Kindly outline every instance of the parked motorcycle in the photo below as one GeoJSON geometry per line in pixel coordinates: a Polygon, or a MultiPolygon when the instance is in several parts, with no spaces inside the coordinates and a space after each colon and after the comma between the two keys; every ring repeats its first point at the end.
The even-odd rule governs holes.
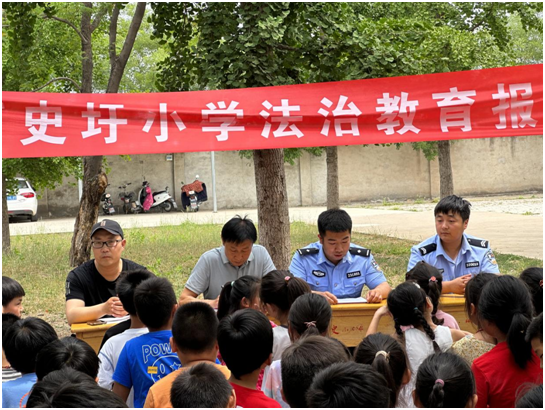
{"type": "Polygon", "coordinates": [[[136,203],[134,199],[134,192],[127,192],[127,186],[132,184],[128,182],[118,188],[123,191],[118,194],[120,198],[123,203],[123,210],[124,214],[134,213],[138,213],[142,211],[142,210],[136,203]]]}
{"type": "Polygon", "coordinates": [[[136,206],[141,208],[142,211],[146,212],[152,209],[160,209],[163,211],[169,212],[173,209],[177,209],[177,204],[169,193],[168,186],[165,187],[165,190],[151,193],[152,191],[147,181],[144,181],[140,190],[138,194],[136,202],[136,206]]]}
{"type": "Polygon", "coordinates": [[[207,192],[205,183],[198,180],[199,176],[196,175],[194,182],[189,184],[184,185],[183,180],[181,183],[181,190],[182,212],[198,212],[201,203],[207,201],[207,192]]]}
{"type": "MultiPolygon", "coordinates": [[[[104,192],[101,197],[102,205],[102,210],[105,216],[106,215],[111,215],[115,214],[115,209],[112,202],[111,198],[111,194],[109,193],[104,192]]],[[[110,187],[110,184],[106,185],[110,187]]]]}

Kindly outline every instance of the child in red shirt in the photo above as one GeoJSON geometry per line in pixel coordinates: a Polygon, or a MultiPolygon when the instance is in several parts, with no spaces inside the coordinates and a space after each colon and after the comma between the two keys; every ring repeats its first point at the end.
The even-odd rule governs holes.
{"type": "Polygon", "coordinates": [[[280,404],[267,396],[262,392],[256,389],[256,384],[261,370],[271,363],[273,343],[273,332],[268,318],[261,312],[251,309],[243,309],[223,318],[218,326],[218,344],[221,355],[227,366],[231,372],[231,376],[229,380],[235,391],[237,407],[250,408],[281,408],[280,404]]]}
{"type": "Polygon", "coordinates": [[[478,399],[477,407],[511,408],[515,406],[516,393],[520,386],[526,383],[542,383],[543,376],[539,360],[533,351],[529,342],[525,341],[525,333],[532,317],[532,301],[528,290],[520,279],[506,275],[489,282],[483,289],[479,303],[479,318],[485,332],[497,339],[498,343],[494,348],[474,361],[472,367],[476,382],[478,399]]]}

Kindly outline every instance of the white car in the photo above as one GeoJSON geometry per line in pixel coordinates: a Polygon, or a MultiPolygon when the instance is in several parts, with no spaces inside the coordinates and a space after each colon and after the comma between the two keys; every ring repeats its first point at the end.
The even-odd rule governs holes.
{"type": "Polygon", "coordinates": [[[8,214],[10,218],[16,216],[27,216],[32,221],[37,221],[37,209],[38,205],[37,196],[35,191],[27,180],[23,178],[16,178],[18,191],[16,195],[8,195],[7,198],[8,214]]]}

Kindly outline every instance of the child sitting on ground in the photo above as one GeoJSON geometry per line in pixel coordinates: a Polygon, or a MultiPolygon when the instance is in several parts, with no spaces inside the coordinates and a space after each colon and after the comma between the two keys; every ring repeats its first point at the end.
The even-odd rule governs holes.
{"type": "Polygon", "coordinates": [[[58,338],[56,333],[52,326],[43,320],[35,317],[32,317],[17,321],[11,325],[3,338],[3,346],[7,359],[13,368],[22,374],[21,378],[2,383],[2,407],[21,407],[26,404],[29,392],[37,380],[35,370],[36,362],[36,358],[40,350],[48,344],[58,338]]]}
{"type": "Polygon", "coordinates": [[[281,407],[277,402],[267,397],[260,391],[256,390],[256,385],[259,374],[263,368],[271,363],[273,339],[272,329],[268,318],[261,312],[251,309],[243,309],[223,318],[219,324],[218,333],[218,339],[219,349],[224,360],[232,375],[229,380],[235,391],[238,406],[243,407],[266,408],[270,407],[275,408],[281,407]]]}
{"type": "Polygon", "coordinates": [[[495,338],[498,342],[496,346],[473,362],[472,369],[476,381],[478,400],[477,407],[514,407],[517,389],[524,383],[531,383],[538,384],[542,383],[543,375],[538,359],[529,342],[525,340],[525,333],[532,318],[533,308],[529,292],[525,284],[520,279],[506,275],[491,281],[483,288],[479,302],[479,319],[485,332],[495,338]]]}
{"type": "Polygon", "coordinates": [[[371,365],[377,371],[384,376],[390,391],[390,407],[396,407],[397,397],[402,386],[409,382],[411,375],[409,368],[407,366],[407,360],[405,352],[403,348],[399,342],[391,336],[380,333],[375,333],[364,338],[357,347],[354,353],[354,361],[358,363],[371,365]]]}
{"type": "Polygon", "coordinates": [[[434,324],[441,325],[454,329],[460,329],[459,324],[453,316],[438,309],[439,304],[442,291],[442,287],[443,277],[440,271],[435,267],[423,261],[419,261],[409,272],[406,273],[406,280],[411,280],[417,283],[422,288],[433,303],[432,319],[434,324]]]}
{"type": "Polygon", "coordinates": [[[94,380],[97,378],[99,366],[99,359],[95,351],[89,344],[84,341],[73,337],[69,336],[61,339],[53,341],[40,350],[36,359],[36,375],[38,381],[43,380],[46,375],[53,371],[68,367],[72,368],[88,375],[94,380]]]}
{"type": "Polygon", "coordinates": [[[480,324],[478,313],[479,300],[482,290],[487,283],[500,277],[496,274],[480,273],[469,280],[466,285],[465,292],[465,305],[466,315],[473,325],[477,327],[477,331],[474,335],[469,334],[452,345],[452,351],[465,359],[470,366],[475,359],[488,352],[496,345],[497,341],[485,332],[480,324]]]}
{"type": "Polygon", "coordinates": [[[540,360],[540,365],[543,369],[543,311],[540,315],[533,319],[527,329],[525,338],[526,342],[530,343],[533,350],[540,360]]]}
{"type": "Polygon", "coordinates": [[[60,370],[56,370],[45,376],[43,380],[37,382],[32,391],[28,399],[27,408],[126,408],[127,406],[124,401],[112,392],[98,386],[95,380],[88,375],[69,367],[65,367],[60,370]]]}
{"type": "Polygon", "coordinates": [[[311,293],[311,290],[307,282],[299,278],[294,277],[289,271],[282,271],[276,270],[269,273],[262,278],[261,283],[260,299],[265,309],[265,313],[277,320],[280,325],[273,328],[274,343],[273,344],[273,361],[280,359],[282,353],[291,343],[288,331],[288,316],[291,306],[298,297],[306,293],[311,293]]]}
{"type": "Polygon", "coordinates": [[[208,363],[215,367],[224,375],[224,379],[229,379],[231,372],[224,366],[216,365],[215,361],[218,352],[217,335],[219,323],[214,310],[209,304],[197,301],[182,305],[176,312],[172,325],[172,336],[170,340],[172,351],[177,353],[183,367],[171,373],[160,380],[150,388],[145,403],[144,408],[171,408],[170,391],[174,381],[180,373],[185,372],[193,366],[200,363],[208,363]]]}
{"type": "Polygon", "coordinates": [[[426,358],[420,366],[417,374],[414,395],[414,402],[417,407],[432,408],[474,408],[477,402],[477,398],[474,377],[468,364],[463,358],[451,353],[437,353],[426,358]]]}
{"type": "MultiPolygon", "coordinates": [[[[23,287],[15,280],[6,276],[2,276],[2,312],[3,316],[2,325],[2,334],[4,335],[8,328],[18,319],[20,319],[23,309],[22,301],[25,294],[23,287]],[[5,314],[9,316],[4,316],[5,314]]],[[[2,348],[2,382],[13,380],[18,378],[22,375],[12,368],[6,358],[2,348]]]]}
{"type": "Polygon", "coordinates": [[[320,371],[314,378],[310,387],[307,392],[307,407],[314,408],[382,408],[391,407],[388,386],[383,376],[369,365],[351,362],[336,363],[320,371]]]}
{"type": "MultiPolygon", "coordinates": [[[[329,329],[332,313],[331,307],[325,298],[320,295],[312,293],[308,293],[297,298],[292,305],[288,317],[288,332],[291,343],[297,340],[303,335],[316,335],[327,336],[329,329]]],[[[282,407],[286,408],[290,406],[283,400],[281,391],[282,385],[281,360],[275,360],[265,371],[262,390],[269,397],[280,403],[282,407]]]]}
{"type": "Polygon", "coordinates": [[[537,267],[531,267],[524,270],[520,275],[520,279],[527,285],[529,290],[532,297],[532,302],[534,309],[534,316],[539,315],[543,310],[543,268],[537,267]]]}
{"type": "Polygon", "coordinates": [[[170,395],[173,408],[236,408],[236,397],[233,388],[225,378],[224,374],[212,365],[204,362],[202,362],[191,367],[186,371],[178,375],[172,384],[170,395]]]}
{"type": "MultiPolygon", "coordinates": [[[[112,378],[118,362],[121,352],[127,341],[144,334],[148,333],[148,329],[140,320],[137,315],[134,303],[134,293],[137,286],[145,280],[155,277],[153,273],[147,270],[138,270],[122,272],[117,280],[116,287],[116,292],[122,305],[124,310],[130,315],[130,328],[119,334],[113,336],[106,341],[99,351],[100,364],[98,376],[98,383],[100,386],[110,390],[113,384],[112,378]]],[[[134,391],[132,388],[126,403],[130,407],[134,407],[134,391]]]]}
{"type": "MultiPolygon", "coordinates": [[[[317,372],[330,366],[335,363],[342,363],[351,361],[351,357],[342,344],[333,339],[317,335],[305,336],[296,341],[283,352],[282,359],[281,373],[282,377],[282,393],[286,403],[293,408],[303,408],[307,407],[306,394],[317,372]]],[[[327,300],[320,295],[312,294],[322,298],[328,304],[327,300]]]]}
{"type": "Polygon", "coordinates": [[[139,284],[134,292],[134,303],[138,317],[144,325],[148,326],[149,332],[128,341],[121,352],[118,363],[113,376],[113,391],[126,401],[132,388],[134,388],[134,406],[142,409],[150,387],[157,381],[181,367],[180,360],[171,349],[170,344],[172,322],[177,306],[176,296],[171,283],[165,278],[154,277],[146,280],[139,284]]]}
{"type": "Polygon", "coordinates": [[[400,391],[397,402],[397,407],[414,407],[412,392],[416,378],[416,374],[420,365],[425,358],[434,352],[445,351],[451,347],[453,342],[458,340],[465,336],[465,332],[440,325],[435,325],[432,320],[433,304],[430,299],[417,283],[411,281],[407,281],[397,286],[388,296],[387,306],[383,306],[377,310],[368,329],[367,336],[377,332],[379,322],[381,317],[391,314],[393,318],[397,337],[405,346],[411,372],[411,379],[400,391]]]}

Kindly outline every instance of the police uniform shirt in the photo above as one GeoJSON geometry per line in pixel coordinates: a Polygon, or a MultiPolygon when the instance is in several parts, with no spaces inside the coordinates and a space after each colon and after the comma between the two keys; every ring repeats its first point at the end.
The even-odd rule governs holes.
{"type": "Polygon", "coordinates": [[[408,264],[407,271],[411,270],[419,261],[424,261],[434,266],[440,270],[443,276],[443,281],[451,281],[466,274],[470,274],[474,275],[482,272],[499,274],[499,268],[494,255],[487,240],[480,239],[464,233],[462,240],[462,246],[455,261],[450,258],[442,246],[440,236],[436,235],[412,247],[410,260],[408,264]]]}
{"type": "Polygon", "coordinates": [[[363,286],[367,285],[369,289],[373,289],[382,283],[386,282],[386,278],[369,250],[351,243],[349,251],[336,266],[327,259],[319,241],[297,250],[292,260],[289,270],[295,276],[305,280],[310,286],[313,291],[329,291],[339,298],[352,298],[361,296],[363,286]]]}

